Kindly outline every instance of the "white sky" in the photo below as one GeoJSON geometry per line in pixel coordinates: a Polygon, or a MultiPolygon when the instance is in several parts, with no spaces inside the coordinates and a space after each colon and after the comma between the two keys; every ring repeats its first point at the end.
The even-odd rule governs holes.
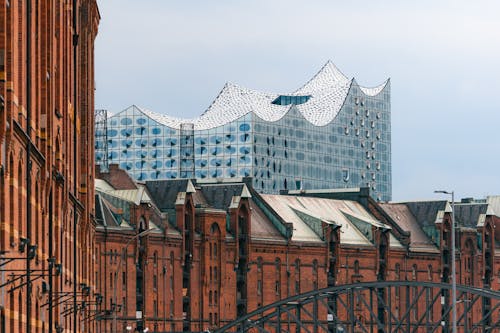
{"type": "Polygon", "coordinates": [[[96,107],[118,112],[133,104],[161,113],[179,117],[196,117],[206,109],[228,80],[256,90],[276,92],[290,92],[309,80],[330,58],[347,77],[354,77],[361,85],[376,86],[390,76],[392,92],[392,137],[393,201],[440,198],[432,193],[436,189],[456,190],[457,197],[481,197],[500,193],[500,140],[496,134],[500,127],[500,2],[491,0],[458,1],[308,1],[260,0],[246,1],[98,0],[101,18],[96,45],[96,107]]]}

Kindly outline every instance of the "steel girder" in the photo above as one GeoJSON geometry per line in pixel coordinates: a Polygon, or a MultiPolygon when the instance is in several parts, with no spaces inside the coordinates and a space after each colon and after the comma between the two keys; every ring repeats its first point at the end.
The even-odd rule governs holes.
{"type": "MultiPolygon", "coordinates": [[[[296,295],[262,307],[214,331],[215,333],[234,332],[278,333],[284,332],[305,333],[318,333],[322,332],[335,333],[392,333],[451,332],[451,298],[451,284],[414,281],[382,281],[380,282],[367,282],[331,287],[296,295]]],[[[459,332],[500,332],[500,292],[491,290],[461,285],[457,285],[457,326],[459,332]]]]}

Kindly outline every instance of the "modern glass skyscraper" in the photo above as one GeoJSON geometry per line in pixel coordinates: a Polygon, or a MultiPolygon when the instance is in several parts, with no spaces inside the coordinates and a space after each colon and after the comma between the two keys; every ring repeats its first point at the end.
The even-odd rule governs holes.
{"type": "Polygon", "coordinates": [[[295,92],[287,94],[265,93],[244,88],[234,84],[226,84],[220,93],[207,110],[197,119],[180,119],[155,113],[133,106],[107,119],[106,129],[96,129],[96,163],[102,165],[104,161],[118,164],[138,180],[181,178],[218,178],[253,177],[254,188],[264,193],[276,193],[282,190],[369,187],[373,197],[378,200],[386,201],[391,199],[391,135],[390,84],[389,80],[374,88],[361,87],[354,79],[349,79],[338,70],[333,63],[328,62],[311,80],[295,92]]]}

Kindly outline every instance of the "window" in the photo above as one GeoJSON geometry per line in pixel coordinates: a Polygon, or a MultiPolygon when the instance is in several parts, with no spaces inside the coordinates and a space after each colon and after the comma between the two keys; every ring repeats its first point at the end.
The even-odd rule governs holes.
{"type": "Polygon", "coordinates": [[[157,276],[155,273],[153,276],[153,289],[156,290],[157,288],[157,276]]]}
{"type": "Polygon", "coordinates": [[[209,305],[212,305],[213,300],[213,296],[212,291],[209,291],[209,305]]]}
{"type": "Polygon", "coordinates": [[[262,281],[259,279],[257,282],[257,294],[260,295],[262,294],[262,281]]]}
{"type": "Polygon", "coordinates": [[[292,104],[297,105],[305,103],[311,98],[311,95],[299,96],[293,96],[281,95],[276,98],[276,99],[272,101],[272,104],[279,105],[288,105],[292,104]]]}

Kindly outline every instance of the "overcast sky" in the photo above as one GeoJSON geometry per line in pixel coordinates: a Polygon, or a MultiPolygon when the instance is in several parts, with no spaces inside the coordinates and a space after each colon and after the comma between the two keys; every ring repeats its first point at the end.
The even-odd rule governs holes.
{"type": "Polygon", "coordinates": [[[456,197],[483,197],[500,193],[500,12],[500,1],[426,1],[320,1],[262,0],[242,1],[98,0],[101,18],[96,44],[96,107],[115,113],[135,104],[159,113],[190,118],[198,116],[207,108],[226,82],[233,82],[259,91],[288,92],[295,90],[310,79],[330,58],[347,77],[354,77],[363,86],[376,86],[390,76],[392,93],[392,141],[393,201],[444,198],[432,193],[436,189],[456,190],[456,197]]]}

